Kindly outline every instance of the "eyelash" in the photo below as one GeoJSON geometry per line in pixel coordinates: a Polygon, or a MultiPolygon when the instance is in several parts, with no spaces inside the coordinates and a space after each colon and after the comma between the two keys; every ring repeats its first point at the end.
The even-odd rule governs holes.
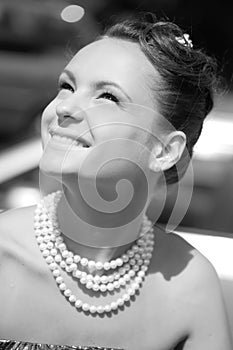
{"type": "MultiPolygon", "coordinates": [[[[118,105],[119,103],[120,102],[118,98],[109,91],[107,90],[100,94],[102,95],[99,96],[103,96],[104,95],[109,97],[111,98],[107,98],[118,105]]],[[[73,91],[73,89],[70,84],[69,84],[65,82],[61,82],[59,85],[58,90],[59,93],[62,89],[73,91]]]]}

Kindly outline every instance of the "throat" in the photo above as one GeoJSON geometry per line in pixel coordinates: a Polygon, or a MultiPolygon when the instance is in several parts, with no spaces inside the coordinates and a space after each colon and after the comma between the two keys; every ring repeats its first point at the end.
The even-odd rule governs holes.
{"type": "MultiPolygon", "coordinates": [[[[79,202],[79,196],[71,194],[67,191],[62,196],[58,204],[57,211],[58,221],[59,227],[70,249],[77,253],[81,251],[91,258],[98,256],[99,261],[111,259],[123,252],[136,240],[137,240],[141,232],[143,217],[143,212],[134,220],[123,226],[119,226],[117,217],[115,222],[114,220],[114,216],[110,228],[100,227],[100,225],[92,225],[88,219],[91,213],[86,213],[85,221],[79,214],[83,210],[81,199],[79,202]]],[[[100,212],[94,215],[99,215],[98,221],[104,223],[106,213],[100,212]]]]}

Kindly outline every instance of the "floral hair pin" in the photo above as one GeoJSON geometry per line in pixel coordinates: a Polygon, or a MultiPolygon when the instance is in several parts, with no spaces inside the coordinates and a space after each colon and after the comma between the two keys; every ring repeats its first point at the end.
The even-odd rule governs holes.
{"type": "Polygon", "coordinates": [[[191,48],[193,48],[193,44],[191,39],[190,38],[189,34],[185,33],[186,34],[182,34],[184,35],[180,37],[176,37],[176,40],[181,44],[185,46],[187,46],[191,48]]]}

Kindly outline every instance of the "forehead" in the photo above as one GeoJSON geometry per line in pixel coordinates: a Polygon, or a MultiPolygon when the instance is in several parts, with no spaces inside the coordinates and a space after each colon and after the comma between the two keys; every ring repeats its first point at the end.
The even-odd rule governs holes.
{"type": "Polygon", "coordinates": [[[73,73],[77,75],[77,78],[88,80],[109,79],[113,80],[113,81],[122,85],[127,88],[138,88],[147,89],[147,93],[150,85],[151,86],[150,80],[156,79],[156,70],[141,50],[138,44],[130,41],[106,37],[90,44],[81,49],[72,59],[66,68],[72,69],[73,73]]]}

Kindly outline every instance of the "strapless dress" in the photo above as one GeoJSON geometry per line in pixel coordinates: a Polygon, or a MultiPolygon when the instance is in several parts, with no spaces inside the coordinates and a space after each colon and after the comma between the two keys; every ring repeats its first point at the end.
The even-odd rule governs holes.
{"type": "Polygon", "coordinates": [[[75,346],[57,345],[47,344],[35,343],[19,341],[9,340],[0,340],[0,350],[123,350],[125,349],[115,348],[104,347],[92,346],[79,346],[73,345],[75,346]]]}

